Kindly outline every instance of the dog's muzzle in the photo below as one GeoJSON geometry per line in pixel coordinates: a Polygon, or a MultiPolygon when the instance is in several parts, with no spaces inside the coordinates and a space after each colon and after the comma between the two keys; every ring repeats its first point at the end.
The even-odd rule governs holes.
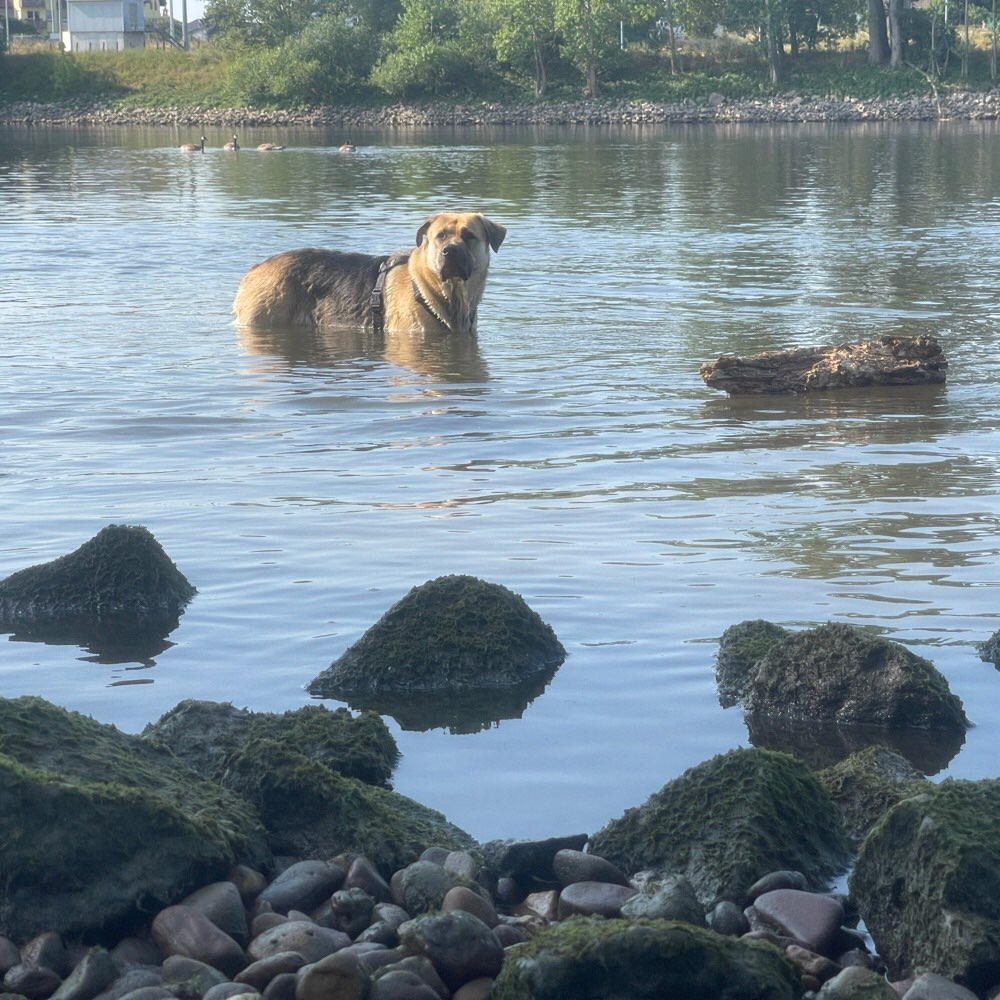
{"type": "Polygon", "coordinates": [[[443,279],[456,278],[467,280],[473,272],[473,262],[471,256],[465,246],[460,243],[447,243],[441,250],[441,265],[440,274],[443,279]]]}

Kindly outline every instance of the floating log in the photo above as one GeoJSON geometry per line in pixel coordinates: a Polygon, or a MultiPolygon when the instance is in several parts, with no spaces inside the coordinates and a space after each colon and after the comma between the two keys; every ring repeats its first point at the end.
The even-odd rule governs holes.
{"type": "Polygon", "coordinates": [[[856,344],[825,345],[762,353],[745,357],[726,355],[700,366],[701,377],[709,387],[723,390],[731,395],[792,393],[875,386],[921,385],[945,383],[947,362],[936,339],[929,337],[897,337],[889,335],[856,344]]]}

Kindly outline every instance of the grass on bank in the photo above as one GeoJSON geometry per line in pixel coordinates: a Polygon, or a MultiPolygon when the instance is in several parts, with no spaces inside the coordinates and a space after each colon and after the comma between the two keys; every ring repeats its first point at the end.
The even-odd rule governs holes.
{"type": "MultiPolygon", "coordinates": [[[[820,97],[886,98],[931,92],[927,76],[915,67],[893,70],[869,66],[863,48],[804,53],[790,66],[787,80],[777,89],[771,86],[757,48],[737,40],[686,41],[680,55],[681,72],[671,75],[668,55],[664,50],[636,47],[624,53],[604,74],[602,97],[675,103],[686,99],[702,103],[714,92],[731,99],[754,99],[784,92],[820,97]]],[[[105,101],[133,108],[175,106],[232,107],[252,103],[233,86],[233,55],[207,44],[188,52],[166,49],[66,53],[44,50],[9,54],[0,59],[0,102],[33,101],[105,101]]],[[[526,80],[496,77],[483,83],[485,90],[451,95],[454,100],[534,102],[531,84],[526,80]]],[[[965,89],[988,89],[996,84],[990,80],[988,48],[976,46],[971,54],[969,80],[936,82],[939,92],[958,85],[965,89]]],[[[584,96],[581,81],[569,70],[552,75],[546,100],[575,100],[584,96]]],[[[346,96],[331,94],[328,103],[379,104],[389,99],[370,88],[346,96]]]]}

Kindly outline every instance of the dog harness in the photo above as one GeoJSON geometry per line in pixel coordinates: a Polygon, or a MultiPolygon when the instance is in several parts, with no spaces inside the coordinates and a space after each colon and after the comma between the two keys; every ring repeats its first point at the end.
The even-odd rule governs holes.
{"type": "MultiPolygon", "coordinates": [[[[410,254],[408,251],[394,254],[384,258],[380,262],[379,269],[370,299],[374,331],[379,334],[384,333],[385,315],[384,286],[389,271],[408,262],[410,254]]],[[[431,307],[415,283],[411,278],[411,290],[417,303],[435,319],[439,322],[444,323],[431,307]]]]}

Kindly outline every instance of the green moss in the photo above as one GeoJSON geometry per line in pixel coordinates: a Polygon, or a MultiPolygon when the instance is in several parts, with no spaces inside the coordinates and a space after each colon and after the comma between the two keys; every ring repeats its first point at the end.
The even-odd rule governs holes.
{"type": "Polygon", "coordinates": [[[340,698],[383,691],[396,691],[500,687],[520,684],[532,676],[549,671],[562,662],[566,652],[548,625],[517,595],[506,588],[467,576],[444,576],[414,588],[326,670],[307,686],[312,695],[340,698]]]}
{"type": "Polygon", "coordinates": [[[720,639],[716,665],[716,678],[718,692],[724,707],[729,707],[742,699],[751,672],[759,660],[769,652],[773,646],[791,634],[785,629],[764,619],[744,621],[726,629],[720,639]]]}
{"type": "Polygon", "coordinates": [[[849,885],[881,954],[895,975],[919,968],[931,969],[981,994],[1000,979],[1000,779],[977,781],[944,781],[898,803],[876,824],[862,845],[849,885]]]}
{"type": "Polygon", "coordinates": [[[690,769],[649,798],[641,807],[630,809],[591,838],[590,849],[630,873],[649,867],[686,875],[706,909],[722,898],[742,902],[746,889],[759,877],[777,868],[803,871],[812,887],[822,888],[828,879],[846,866],[850,851],[837,814],[826,792],[802,763],[785,754],[755,749],[736,749],[690,769]]]}
{"type": "Polygon", "coordinates": [[[338,774],[322,763],[295,750],[285,742],[257,738],[226,758],[223,782],[246,797],[257,806],[268,829],[275,852],[305,856],[334,856],[342,852],[366,855],[386,876],[407,865],[431,844],[464,850],[475,845],[473,838],[448,822],[443,815],[396,793],[338,774]]]}
{"type": "Polygon", "coordinates": [[[609,997],[628,997],[633,1000],[683,996],[684,1000],[793,1000],[802,994],[798,973],[777,949],[763,942],[745,942],[680,922],[661,920],[605,920],[596,917],[570,919],[548,928],[509,954],[492,993],[494,1000],[602,1000],[609,997]]]}

